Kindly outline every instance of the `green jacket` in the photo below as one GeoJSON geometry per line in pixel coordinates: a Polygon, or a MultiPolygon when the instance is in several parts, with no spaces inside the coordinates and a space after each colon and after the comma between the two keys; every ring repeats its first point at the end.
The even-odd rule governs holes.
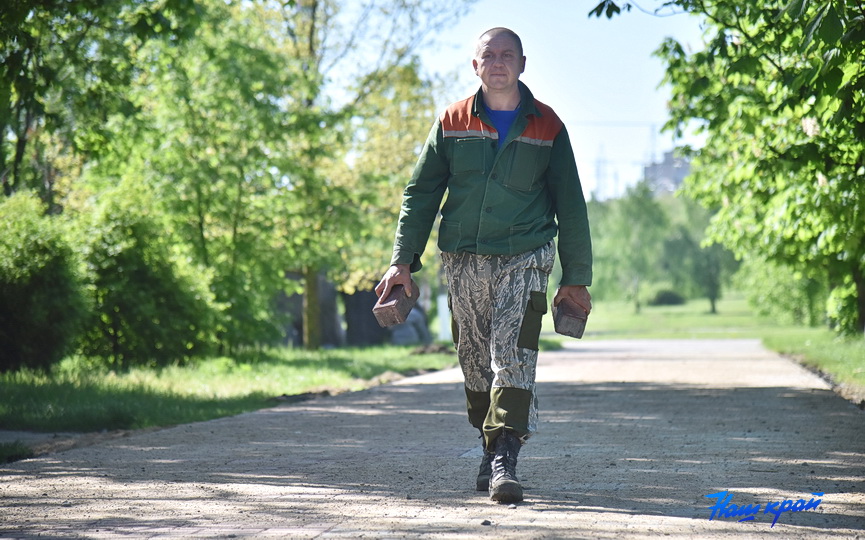
{"type": "Polygon", "coordinates": [[[561,285],[590,285],[592,280],[592,251],[586,206],[568,134],[562,122],[551,108],[534,99],[528,88],[520,81],[521,109],[504,142],[498,141],[498,135],[484,108],[480,89],[476,95],[450,105],[436,121],[428,137],[403,197],[391,264],[409,264],[412,272],[421,269],[421,258],[437,214],[441,210],[438,246],[443,251],[498,255],[516,255],[544,245],[558,234],[559,257],[563,271],[561,285]]]}

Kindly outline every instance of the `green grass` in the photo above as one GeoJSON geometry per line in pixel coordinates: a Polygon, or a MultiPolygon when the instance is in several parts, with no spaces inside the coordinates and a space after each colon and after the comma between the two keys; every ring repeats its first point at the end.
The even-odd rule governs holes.
{"type": "Polygon", "coordinates": [[[828,330],[815,328],[796,328],[794,329],[780,329],[764,335],[764,343],[768,348],[794,358],[806,366],[819,370],[836,382],[858,387],[865,395],[865,338],[842,338],[828,330]]]}
{"type": "Polygon", "coordinates": [[[153,369],[134,369],[121,373],[99,369],[79,359],[66,359],[48,374],[26,370],[0,375],[0,427],[13,430],[82,432],[172,425],[223,417],[274,405],[278,396],[327,390],[332,391],[356,390],[370,385],[369,380],[387,373],[407,373],[448,367],[456,364],[456,356],[447,354],[413,354],[410,347],[382,347],[365,349],[338,349],[312,352],[286,348],[244,353],[236,358],[221,357],[202,360],[190,365],[153,369]]]}
{"type": "Polygon", "coordinates": [[[33,457],[33,451],[27,446],[19,441],[16,441],[11,443],[0,443],[0,464],[9,463],[16,461],[33,457]]]}
{"type": "Polygon", "coordinates": [[[694,301],[678,306],[643,306],[639,314],[635,313],[633,304],[622,302],[596,302],[586,327],[586,339],[617,339],[621,338],[634,339],[647,338],[651,339],[674,338],[762,338],[765,332],[777,328],[770,321],[755,317],[744,299],[740,298],[718,301],[717,314],[711,314],[708,301],[694,301]]]}

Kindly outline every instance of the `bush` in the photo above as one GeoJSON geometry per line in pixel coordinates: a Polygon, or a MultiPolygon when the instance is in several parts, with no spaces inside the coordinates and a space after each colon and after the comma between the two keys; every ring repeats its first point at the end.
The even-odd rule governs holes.
{"type": "Polygon", "coordinates": [[[861,335],[861,330],[858,326],[859,321],[858,316],[858,309],[856,284],[851,276],[845,276],[843,284],[831,290],[826,304],[830,327],[840,334],[848,336],[852,336],[861,335]]]}
{"type": "Polygon", "coordinates": [[[686,304],[686,299],[680,294],[671,290],[662,290],[657,292],[653,299],[649,300],[648,304],[651,306],[659,306],[682,305],[686,304]]]}
{"type": "Polygon", "coordinates": [[[87,232],[89,243],[85,255],[92,281],[91,287],[96,310],[81,343],[81,354],[101,358],[121,367],[132,365],[165,365],[211,352],[217,329],[218,309],[209,290],[210,278],[176,251],[178,243],[172,243],[170,228],[159,215],[149,215],[149,210],[154,208],[153,202],[139,189],[122,186],[104,199],[87,232]]]}
{"type": "Polygon", "coordinates": [[[12,370],[22,367],[43,369],[61,360],[78,335],[87,312],[85,298],[73,250],[64,236],[59,218],[44,215],[44,206],[33,194],[20,192],[0,202],[0,321],[0,371],[12,370]]]}
{"type": "Polygon", "coordinates": [[[735,279],[737,287],[746,293],[749,304],[759,315],[771,318],[780,324],[792,324],[812,326],[823,325],[826,321],[826,305],[828,297],[828,288],[823,281],[805,276],[787,266],[757,259],[747,259],[743,264],[735,279]]]}

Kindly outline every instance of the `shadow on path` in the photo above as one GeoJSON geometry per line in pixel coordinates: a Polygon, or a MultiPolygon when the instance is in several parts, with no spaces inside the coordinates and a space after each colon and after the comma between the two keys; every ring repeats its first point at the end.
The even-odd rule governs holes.
{"type": "Polygon", "coordinates": [[[562,529],[576,536],[601,536],[634,527],[647,535],[651,526],[669,527],[673,517],[674,534],[696,534],[700,526],[730,532],[768,533],[783,525],[787,533],[842,537],[865,527],[865,414],[826,389],[783,387],[722,388],[700,385],[635,382],[540,382],[541,430],[522,450],[519,470],[527,495],[518,513],[490,503],[486,494],[472,491],[480,446],[465,416],[461,383],[392,385],[198,424],[186,425],[14,464],[0,470],[4,515],[0,529],[19,535],[89,531],[182,533],[189,536],[238,531],[306,536],[393,532],[439,536],[492,532],[538,536],[562,529]],[[772,515],[758,515],[754,521],[739,524],[732,518],[707,523],[714,500],[704,496],[729,489],[738,505],[816,498],[812,493],[825,493],[818,510],[783,514],[771,530],[772,515]],[[480,525],[486,515],[493,527],[480,525]]]}

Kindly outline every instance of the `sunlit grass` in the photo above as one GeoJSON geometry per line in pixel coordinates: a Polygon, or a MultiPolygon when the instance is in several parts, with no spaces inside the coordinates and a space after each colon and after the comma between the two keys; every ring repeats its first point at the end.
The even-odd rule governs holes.
{"type": "Polygon", "coordinates": [[[596,302],[586,328],[586,339],[636,338],[708,338],[712,339],[725,338],[761,338],[766,330],[776,328],[770,321],[755,317],[744,299],[737,298],[719,300],[716,314],[711,314],[709,302],[704,300],[691,301],[684,305],[674,306],[642,306],[639,314],[635,312],[634,305],[624,302],[596,302]]]}
{"type": "Polygon", "coordinates": [[[233,358],[223,357],[204,359],[188,365],[154,369],[133,368],[126,372],[115,372],[98,368],[82,359],[66,359],[47,374],[26,370],[0,375],[0,424],[6,429],[42,431],[90,431],[137,428],[172,425],[232,415],[274,405],[277,397],[326,390],[333,392],[359,389],[369,385],[369,380],[387,373],[408,374],[447,367],[456,364],[456,356],[447,354],[413,354],[410,347],[381,347],[365,349],[335,349],[315,352],[285,348],[246,352],[233,358]]]}
{"type": "Polygon", "coordinates": [[[798,328],[780,330],[764,335],[764,343],[768,348],[795,358],[807,366],[820,370],[837,383],[852,384],[865,390],[865,341],[862,337],[850,338],[840,337],[828,330],[817,328],[798,328]]]}

